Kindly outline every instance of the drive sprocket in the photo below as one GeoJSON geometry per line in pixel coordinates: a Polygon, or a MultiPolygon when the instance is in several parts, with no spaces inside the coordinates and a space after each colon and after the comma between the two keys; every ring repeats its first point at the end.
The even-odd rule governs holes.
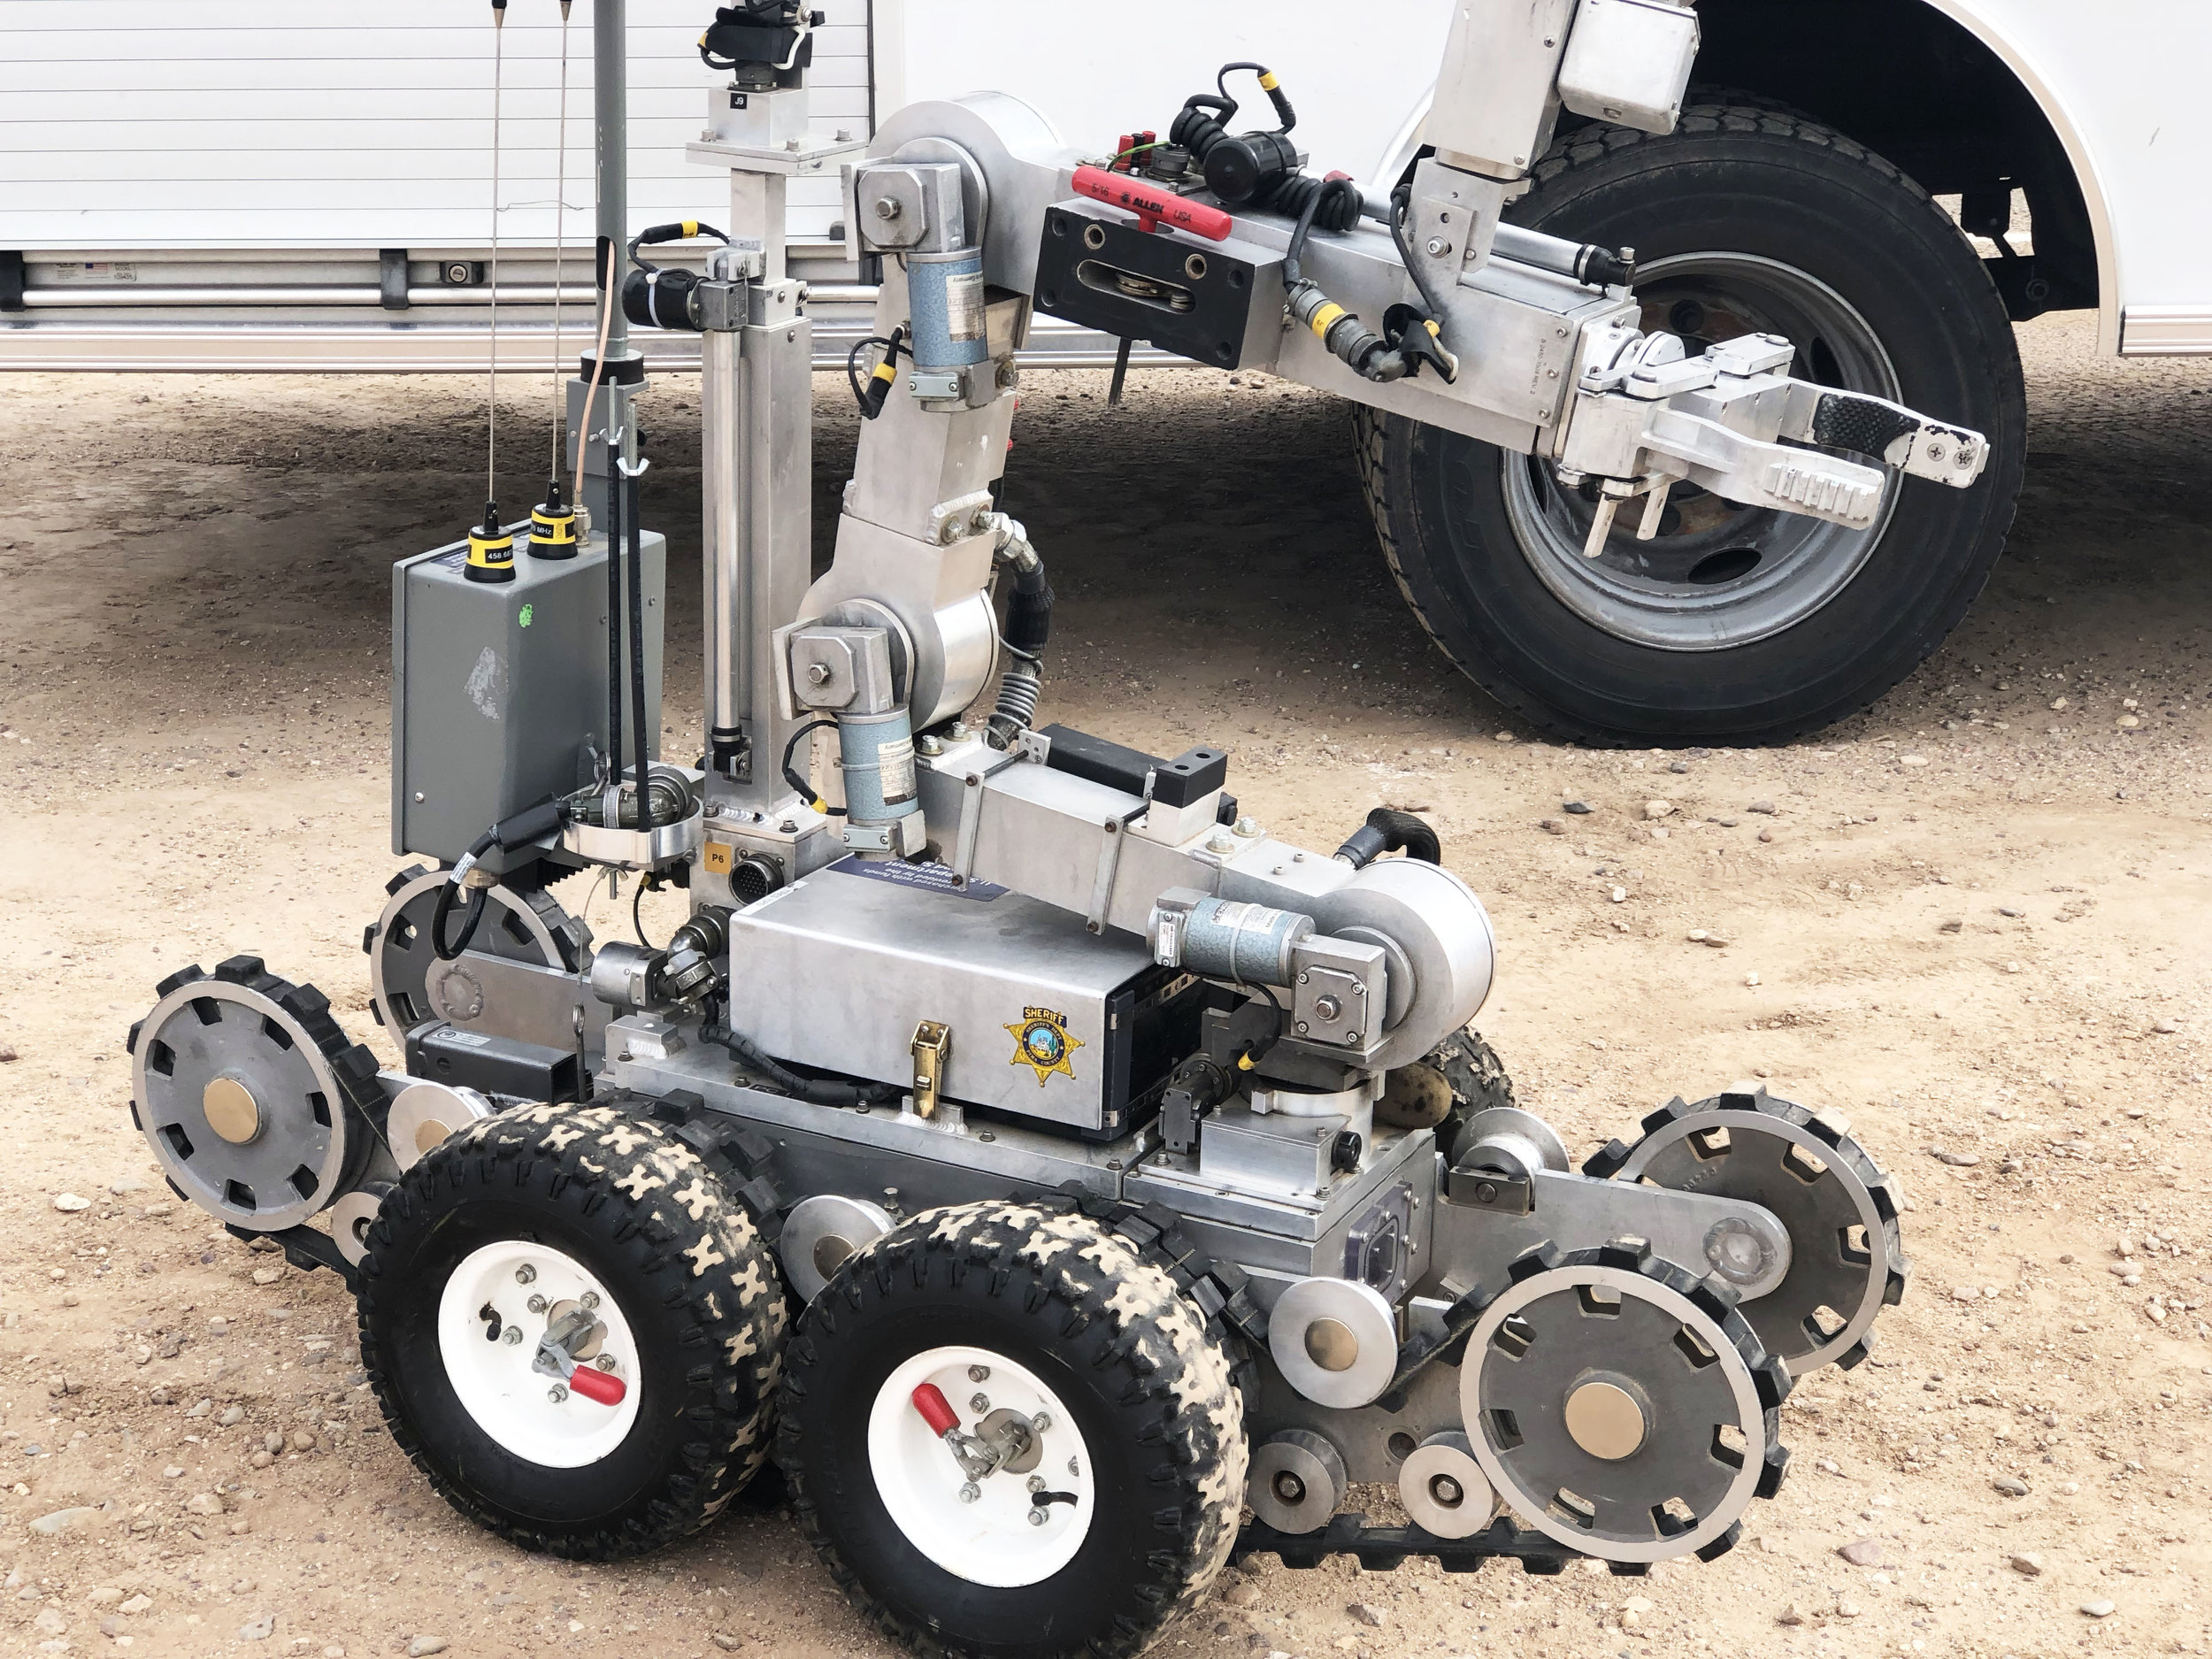
{"type": "Polygon", "coordinates": [[[177,1192],[228,1224],[261,1233],[288,1229],[321,1210],[357,1181],[375,1145],[367,1114],[378,1099],[377,1063],[367,1049],[349,1041],[319,990],[269,974],[259,957],[241,955],[219,964],[211,977],[194,964],[160,981],[156,1007],[130,1032],[134,1120],[177,1192]]]}
{"type": "MultiPolygon", "coordinates": [[[[480,1009],[483,992],[468,970],[466,956],[478,953],[575,973],[588,963],[591,931],[541,887],[524,894],[500,884],[487,889],[487,913],[460,959],[441,962],[433,949],[429,930],[439,894],[448,873],[411,864],[396,874],[386,886],[390,899],[378,921],[365,930],[363,947],[371,958],[372,1007],[377,1019],[397,1039],[423,1019],[446,1019],[466,1025],[480,1009]]],[[[449,933],[458,934],[458,918],[449,921],[449,933]]]]}
{"type": "Polygon", "coordinates": [[[1620,1240],[1599,1248],[1562,1253],[1548,1243],[1532,1248],[1509,1265],[1508,1284],[1481,1307],[1460,1368],[1460,1403],[1474,1456],[1505,1502],[1530,1525],[1571,1548],[1608,1561],[1646,1563],[1693,1553],[1708,1561],[1733,1546],[1747,1503],[1778,1491],[1788,1455],[1777,1438],[1777,1409],[1791,1386],[1786,1368],[1765,1354],[1727,1286],[1658,1260],[1641,1240],[1620,1240]]]}
{"type": "Polygon", "coordinates": [[[1895,1184],[1850,1135],[1800,1105],[1761,1090],[1726,1094],[1688,1105],[1678,1098],[1643,1120],[1643,1135],[1632,1145],[1616,1141],[1585,1164],[1584,1173],[1746,1201],[1770,1210],[1787,1230],[1792,1251],[1789,1269],[1775,1289],[1742,1305],[1744,1315],[1765,1348],[1799,1378],[1832,1361],[1848,1369],[1867,1356],[1876,1316],[1903,1295],[1910,1264],[1901,1251],[1895,1184]]]}

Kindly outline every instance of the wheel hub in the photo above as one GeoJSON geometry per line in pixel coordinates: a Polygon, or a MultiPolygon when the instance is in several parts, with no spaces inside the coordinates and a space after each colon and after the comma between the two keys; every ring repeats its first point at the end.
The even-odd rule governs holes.
{"type": "Polygon", "coordinates": [[[917,1550],[945,1571],[975,1584],[1004,1589],[1040,1582],[1065,1567],[1088,1535],[1096,1499],[1088,1449],[1060,1396],[1030,1369],[995,1351],[965,1346],[930,1348],[895,1368],[879,1388],[867,1426],[869,1459],[877,1491],[894,1523],[917,1550]]]}
{"type": "Polygon", "coordinates": [[[260,1106],[246,1085],[234,1077],[223,1076],[211,1080],[203,1091],[202,1106],[210,1128],[222,1139],[234,1145],[247,1144],[257,1137],[262,1127],[260,1106]]]}
{"type": "Polygon", "coordinates": [[[1569,1433],[1579,1447],[1593,1456],[1611,1462],[1631,1457],[1643,1446],[1650,1425],[1633,1384],[1627,1379],[1592,1377],[1577,1384],[1565,1396],[1562,1416],[1569,1433]]]}
{"type": "Polygon", "coordinates": [[[455,1266],[442,1293],[437,1327],[440,1353],[455,1394],[480,1430],[511,1454],[544,1467],[577,1468],[596,1462],[619,1448],[637,1418],[641,1391],[636,1344],[621,1308],[592,1271],[563,1251],[530,1240],[505,1240],[479,1247],[455,1266]],[[575,1374],[566,1377],[540,1363],[549,1335],[575,1363],[575,1374]]]}

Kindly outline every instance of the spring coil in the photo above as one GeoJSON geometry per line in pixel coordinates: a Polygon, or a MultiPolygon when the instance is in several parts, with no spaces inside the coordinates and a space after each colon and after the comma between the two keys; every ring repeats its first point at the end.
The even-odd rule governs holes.
{"type": "Polygon", "coordinates": [[[1202,168],[1206,157],[1227,134],[1224,123],[1204,107],[1187,104],[1171,122],[1168,142],[1188,149],[1194,162],[1202,168]]]}
{"type": "Polygon", "coordinates": [[[1008,668],[1002,677],[991,722],[995,728],[1004,726],[1003,734],[1010,741],[1012,736],[1030,727],[1041,695],[1041,680],[1034,664],[1018,661],[1008,668]]]}

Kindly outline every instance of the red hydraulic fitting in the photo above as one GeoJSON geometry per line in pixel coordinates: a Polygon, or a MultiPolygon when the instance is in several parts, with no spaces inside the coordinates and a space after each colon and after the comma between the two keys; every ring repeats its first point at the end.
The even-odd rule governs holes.
{"type": "Polygon", "coordinates": [[[609,1407],[619,1404],[626,1394],[626,1385],[618,1378],[587,1363],[579,1363],[568,1378],[568,1385],[572,1391],[609,1407]]]}
{"type": "Polygon", "coordinates": [[[958,1417],[940,1389],[932,1384],[926,1383],[915,1387],[910,1397],[912,1403],[933,1432],[941,1437],[948,1432],[957,1430],[959,1424],[958,1417]]]}
{"type": "Polygon", "coordinates": [[[1233,230],[1233,217],[1220,209],[1185,198],[1132,177],[1110,173],[1086,165],[1074,170],[1073,187],[1079,195],[1130,210],[1137,215],[1140,229],[1150,233],[1161,221],[1210,240],[1225,241],[1233,230]]]}

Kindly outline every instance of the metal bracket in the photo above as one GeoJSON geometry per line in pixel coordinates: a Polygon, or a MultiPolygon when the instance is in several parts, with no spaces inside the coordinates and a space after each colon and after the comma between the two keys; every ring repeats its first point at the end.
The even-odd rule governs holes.
{"type": "Polygon", "coordinates": [[[938,1109],[939,1093],[949,1061],[951,1033],[949,1024],[926,1019],[918,1023],[911,1041],[913,1110],[923,1118],[933,1118],[938,1109]]]}

